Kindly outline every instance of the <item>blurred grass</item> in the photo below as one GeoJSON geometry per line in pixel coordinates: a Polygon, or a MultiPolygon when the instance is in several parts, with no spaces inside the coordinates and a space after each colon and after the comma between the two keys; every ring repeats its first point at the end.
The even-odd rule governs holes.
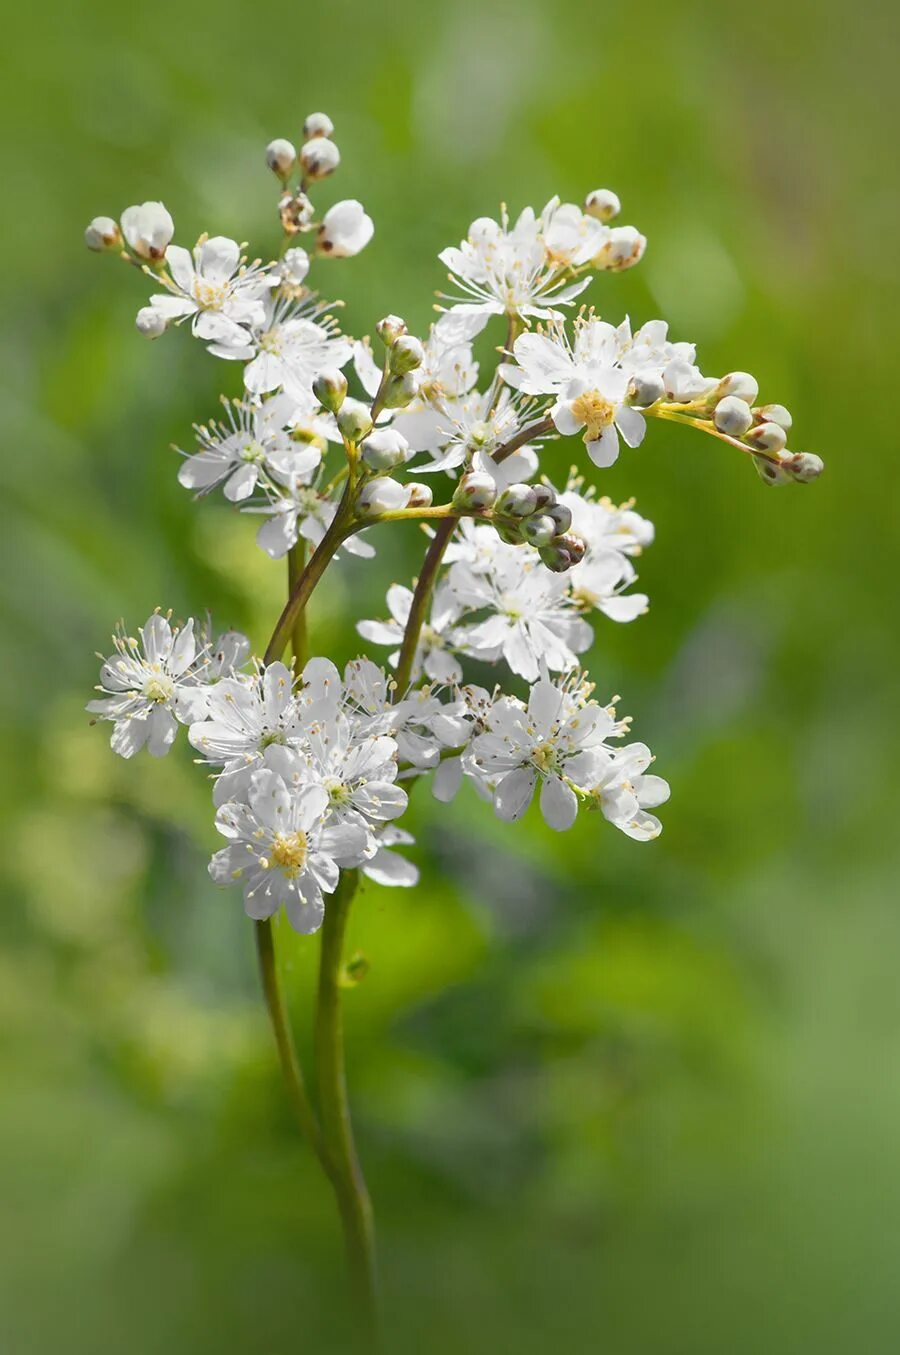
{"type": "MultiPolygon", "coordinates": [[[[891,1351],[900,1317],[892,1249],[900,1219],[897,942],[897,629],[891,614],[900,543],[893,419],[897,182],[896,16],[876,4],[764,4],[730,14],[711,4],[613,9],[536,0],[390,12],[352,0],[323,7],[158,4],[143,12],[79,0],[8,15],[0,156],[6,200],[2,257],[3,568],[3,935],[0,963],[0,1193],[0,1347],[11,1354],[341,1351],[347,1338],[331,1204],[290,1129],[256,992],[251,939],[236,900],[209,885],[204,864],[213,840],[205,786],[184,750],[161,764],[120,764],[81,712],[114,619],[140,620],[158,603],[247,628],[259,645],[279,605],[283,577],[252,545],[253,524],[179,490],[171,452],[234,376],[182,335],[149,347],[131,329],[143,287],[111,262],[84,254],[80,232],[91,215],[162,196],[186,239],[202,229],[235,234],[264,255],[276,239],[262,146],[320,106],[334,117],[345,163],[328,194],[361,197],[377,222],[372,249],[331,273],[351,334],[393,309],[422,329],[443,274],[434,256],[477,215],[610,184],[651,241],[645,264],[590,294],[610,317],[667,315],[676,336],[697,338],[706,369],[747,368],[794,411],[801,446],[825,456],[828,476],[809,490],[767,492],[743,463],[679,428],[660,428],[602,480],[612,497],[634,495],[659,532],[640,568],[652,615],[630,628],[599,627],[592,668],[602,691],[619,691],[674,787],[661,841],[644,849],[589,821],[561,840],[530,819],[527,832],[503,829],[468,799],[439,814],[423,795],[412,811],[426,887],[412,895],[367,888],[353,927],[373,971],[348,998],[351,1070],[364,1153],[378,1211],[392,1351],[759,1352],[891,1351]]],[[[315,647],[346,657],[354,618],[378,613],[386,583],[412,573],[419,544],[411,532],[368,568],[348,560],[312,621],[315,647]]],[[[299,1019],[308,1007],[314,948],[286,937],[299,1019]]]]}

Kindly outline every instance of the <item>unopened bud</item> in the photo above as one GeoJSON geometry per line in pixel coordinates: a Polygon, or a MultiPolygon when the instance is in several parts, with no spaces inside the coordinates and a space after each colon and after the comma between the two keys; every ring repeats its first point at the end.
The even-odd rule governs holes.
{"type": "Polygon", "coordinates": [[[779,424],[772,422],[765,422],[751,429],[745,436],[745,441],[761,451],[780,453],[786,445],[787,437],[785,429],[779,424]]]}
{"type": "Polygon", "coordinates": [[[152,306],[145,306],[138,311],[135,320],[135,324],[139,333],[151,339],[159,338],[166,330],[166,321],[162,313],[152,306]]]}
{"type": "Polygon", "coordinates": [[[779,424],[786,431],[790,431],[793,421],[790,413],[785,406],[778,404],[771,404],[758,407],[752,412],[760,422],[771,422],[779,424]]]}
{"type": "Polygon", "coordinates": [[[386,347],[390,348],[399,338],[407,333],[407,325],[403,319],[395,315],[387,315],[376,324],[376,332],[386,347]]]}
{"type": "Polygon", "coordinates": [[[715,426],[720,432],[733,437],[742,437],[753,424],[753,415],[749,405],[744,399],[730,395],[719,401],[714,411],[713,418],[715,426]]]}
{"type": "Polygon", "coordinates": [[[824,463],[821,457],[815,454],[801,452],[792,454],[783,463],[784,467],[795,480],[801,483],[808,483],[817,478],[824,469],[824,463]]]}
{"type": "MultiPolygon", "coordinates": [[[[374,233],[374,224],[359,201],[351,199],[336,202],[325,214],[318,232],[318,246],[321,252],[332,257],[353,257],[366,247],[374,233]]],[[[323,141],[315,144],[332,144],[323,141]]]]}
{"type": "Polygon", "coordinates": [[[412,371],[399,376],[391,377],[386,388],[384,398],[384,404],[386,408],[402,408],[406,406],[417,396],[419,388],[419,380],[416,372],[412,371]]]}
{"type": "Polygon", "coordinates": [[[498,515],[520,519],[524,519],[534,514],[537,509],[537,497],[533,487],[524,483],[516,483],[507,487],[498,497],[495,510],[498,515]]]}
{"type": "Polygon", "coordinates": [[[313,391],[320,404],[326,409],[336,414],[344,402],[348,388],[348,382],[343,372],[336,368],[325,368],[317,375],[313,383],[313,391]]]}
{"type": "Polygon", "coordinates": [[[317,112],[309,115],[303,123],[303,136],[306,141],[319,137],[330,138],[334,130],[333,122],[325,113],[317,112]]]}
{"type": "Polygon", "coordinates": [[[489,508],[494,504],[496,497],[496,485],[494,479],[486,472],[470,471],[462,476],[454,493],[452,502],[455,508],[480,510],[489,508]]]}
{"type": "Polygon", "coordinates": [[[540,548],[539,554],[544,565],[554,573],[563,573],[573,565],[573,559],[570,553],[560,541],[555,541],[550,544],[540,548]]]}
{"type": "Polygon", "coordinates": [[[791,482],[792,476],[780,466],[760,458],[755,458],[754,461],[757,472],[764,483],[771,486],[780,486],[791,482]]]}
{"type": "Polygon", "coordinates": [[[536,499],[536,511],[542,513],[549,510],[557,504],[557,496],[555,491],[552,486],[543,482],[533,484],[532,488],[536,499]]]}
{"type": "Polygon", "coordinates": [[[391,347],[390,352],[390,369],[393,373],[401,375],[413,371],[421,366],[425,357],[425,350],[420,340],[414,336],[407,334],[398,337],[391,347]]]}
{"type": "Polygon", "coordinates": [[[632,404],[641,407],[647,407],[662,399],[665,394],[665,386],[661,375],[655,372],[639,372],[632,375],[629,385],[629,396],[632,404]]]}
{"type": "Polygon", "coordinates": [[[142,204],[129,207],[122,213],[121,228],[126,241],[135,254],[142,258],[154,261],[161,260],[174,235],[174,224],[171,216],[163,204],[157,201],[149,201],[142,204]]]}
{"type": "Polygon", "coordinates": [[[370,516],[403,508],[406,504],[407,496],[407,488],[389,477],[385,476],[368,480],[361,489],[357,501],[357,509],[360,514],[370,516]]]}
{"type": "Polygon", "coordinates": [[[646,249],[647,239],[631,225],[611,228],[608,239],[593,261],[595,266],[610,271],[621,271],[631,267],[640,261],[646,249]]]}
{"type": "Polygon", "coordinates": [[[110,217],[98,216],[93,219],[86,229],[84,235],[85,243],[89,249],[98,252],[115,249],[122,245],[122,236],[117,222],[110,217]]]}
{"type": "Polygon", "coordinates": [[[552,517],[546,514],[536,514],[523,521],[519,530],[523,539],[532,545],[540,548],[549,545],[558,535],[558,528],[552,517]]]}
{"type": "Polygon", "coordinates": [[[608,222],[617,216],[621,210],[621,204],[617,195],[609,189],[597,189],[588,194],[585,200],[584,209],[586,214],[603,222],[608,222]]]}
{"type": "Polygon", "coordinates": [[[373,425],[369,409],[366,405],[356,399],[346,398],[337,413],[337,420],[339,429],[343,437],[350,442],[358,442],[372,430],[373,425]]]}
{"type": "Polygon", "coordinates": [[[268,168],[274,172],[279,178],[284,179],[290,174],[296,162],[296,149],[291,142],[283,138],[276,138],[269,143],[266,149],[266,161],[268,168]]]}
{"type": "Polygon", "coordinates": [[[409,444],[401,434],[392,428],[381,428],[372,432],[361,445],[360,452],[363,460],[370,469],[377,471],[387,471],[395,468],[407,460],[409,452],[409,444]]]}
{"type": "Polygon", "coordinates": [[[738,371],[727,374],[719,382],[716,389],[716,395],[718,400],[731,395],[745,401],[748,405],[752,405],[757,398],[759,391],[758,383],[752,375],[745,372],[738,371]]]}
{"type": "Polygon", "coordinates": [[[568,532],[572,522],[572,513],[570,509],[566,504],[558,503],[547,509],[547,514],[555,523],[557,534],[564,534],[568,532]]]}
{"type": "Polygon", "coordinates": [[[409,482],[406,487],[408,492],[407,507],[412,508],[427,508],[433,503],[433,492],[430,486],[421,482],[409,482]]]}
{"type": "Polygon", "coordinates": [[[580,563],[586,554],[587,546],[585,540],[580,536],[573,533],[566,532],[558,538],[556,544],[567,551],[572,565],[580,563]]]}
{"type": "Polygon", "coordinates": [[[323,136],[317,136],[305,142],[300,153],[300,163],[305,175],[314,180],[326,178],[336,170],[340,162],[340,153],[336,144],[323,136]]]}

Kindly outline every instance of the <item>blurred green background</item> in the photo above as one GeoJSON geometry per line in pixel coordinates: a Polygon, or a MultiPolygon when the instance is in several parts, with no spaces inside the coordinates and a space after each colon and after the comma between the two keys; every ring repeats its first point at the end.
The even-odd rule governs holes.
{"type": "MultiPolygon", "coordinates": [[[[3,82],[2,418],[3,812],[0,1000],[0,1349],[7,1355],[344,1351],[347,1324],[332,1203],[291,1127],[257,990],[252,935],[236,895],[215,890],[205,873],[214,835],[206,786],[184,745],[163,763],[118,761],[82,712],[115,619],[138,624],[157,603],[245,628],[261,647],[280,604],[284,572],[253,546],[254,522],[180,490],[170,450],[240,377],[183,333],[148,346],[131,322],[147,291],[138,276],[82,249],[89,218],[162,196],[185,242],[205,228],[275,249],[274,192],[261,152],[319,107],[334,117],[345,163],[322,197],[360,196],[377,222],[373,246],[318,280],[348,301],[344,328],[358,334],[391,309],[422,330],[444,273],[434,257],[474,216],[611,185],[651,244],[639,270],[597,283],[590,295],[609,318],[665,316],[712,372],[745,367],[795,412],[796,446],[825,456],[828,474],[815,486],[772,491],[715,441],[664,425],[601,479],[613,498],[635,495],[659,534],[640,566],[652,613],[629,628],[600,623],[591,665],[602,694],[619,692],[674,788],[660,841],[641,847],[591,818],[561,839],[540,824],[505,830],[469,796],[441,811],[423,794],[411,811],[425,886],[414,893],[366,887],[352,929],[372,972],[347,998],[350,1074],[362,1148],[378,1215],[390,1351],[683,1355],[885,1352],[898,1348],[900,1161],[897,690],[898,469],[893,443],[898,18],[876,3],[609,6],[545,0],[386,7],[353,3],[127,7],[55,0],[7,15],[3,82]]],[[[323,591],[312,624],[314,648],[346,658],[357,617],[381,614],[384,586],[413,572],[421,541],[412,529],[385,537],[375,567],[349,560],[323,591]]],[[[297,1026],[306,1030],[316,943],[285,938],[297,1026]]],[[[571,448],[545,461],[561,472],[571,448]]]]}

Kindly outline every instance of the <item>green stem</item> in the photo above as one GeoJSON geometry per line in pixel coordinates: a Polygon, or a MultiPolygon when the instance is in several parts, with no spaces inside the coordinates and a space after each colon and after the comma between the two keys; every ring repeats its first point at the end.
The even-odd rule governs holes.
{"type": "MultiPolygon", "coordinates": [[[[306,607],[302,608],[294,621],[291,633],[291,646],[295,662],[295,670],[299,675],[305,663],[307,651],[307,630],[306,607]]],[[[306,562],[306,541],[300,537],[288,554],[288,595],[292,595],[303,574],[306,562]]]]}
{"type": "Polygon", "coordinates": [[[277,967],[272,918],[257,921],[255,928],[256,939],[262,985],[275,1039],[284,1080],[299,1128],[312,1147],[326,1171],[331,1175],[331,1168],[327,1161],[319,1124],[307,1092],[293,1037],[277,967]]]}
{"type": "Polygon", "coordinates": [[[264,655],[264,663],[268,664],[280,659],[296,624],[302,614],[309,598],[331,560],[342,543],[355,530],[351,508],[354,477],[350,476],[333,520],[303,569],[279,618],[264,655]]]}
{"type": "Polygon", "coordinates": [[[438,569],[444,553],[457,524],[456,516],[442,520],[435,532],[425,556],[420,574],[416,584],[400,650],[396,673],[397,689],[401,697],[410,683],[419,638],[432,595],[438,569]]]}
{"type": "Polygon", "coordinates": [[[335,891],[327,901],[321,935],[321,949],[315,1035],[317,1076],[323,1133],[334,1168],[333,1182],[343,1223],[346,1252],[366,1349],[377,1349],[377,1302],[374,1245],[374,1229],[371,1202],[356,1151],[350,1115],[345,1076],[341,995],[344,938],[351,905],[358,882],[357,871],[343,871],[335,891]]]}

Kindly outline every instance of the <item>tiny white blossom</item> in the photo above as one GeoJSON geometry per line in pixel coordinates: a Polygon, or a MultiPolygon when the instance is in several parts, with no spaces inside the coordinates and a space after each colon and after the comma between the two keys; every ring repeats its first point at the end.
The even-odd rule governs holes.
{"type": "Polygon", "coordinates": [[[149,201],[139,205],[131,206],[124,211],[121,218],[122,233],[127,243],[140,258],[157,261],[164,257],[174,234],[174,224],[171,215],[162,203],[157,201],[149,201]]]}
{"type": "Polygon", "coordinates": [[[295,410],[295,400],[283,395],[262,403],[233,402],[223,401],[226,422],[194,427],[200,450],[186,459],[179,469],[178,480],[184,486],[204,495],[221,485],[226,498],[233,502],[242,502],[252,494],[264,474],[302,474],[316,470],[322,458],[321,447],[313,443],[299,444],[292,440],[289,430],[291,418],[295,410]]]}
{"type": "Polygon", "coordinates": [[[248,328],[262,322],[265,315],[264,301],[270,285],[270,276],[257,264],[247,265],[237,242],[225,237],[202,237],[192,252],[181,246],[169,245],[165,252],[166,272],[159,275],[160,282],[168,289],[167,294],[155,294],[149,302],[169,323],[191,318],[193,334],[214,346],[248,342],[248,328]]]}
{"type": "Polygon", "coordinates": [[[293,928],[302,933],[314,932],[321,925],[325,906],[323,896],[337,887],[341,867],[365,849],[367,833],[355,824],[328,822],[328,791],[316,783],[289,788],[276,772],[263,767],[251,775],[247,804],[232,801],[219,808],[215,825],[230,844],[212,856],[208,871],[217,885],[242,884],[246,914],[258,920],[273,916],[283,905],[293,928]]]}

